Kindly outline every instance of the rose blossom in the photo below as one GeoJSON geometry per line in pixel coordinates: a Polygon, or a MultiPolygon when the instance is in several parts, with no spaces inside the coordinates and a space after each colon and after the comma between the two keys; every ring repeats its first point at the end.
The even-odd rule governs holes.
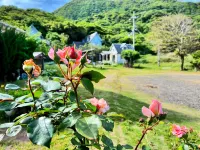
{"type": "Polygon", "coordinates": [[[150,106],[148,107],[150,108],[148,108],[144,106],[142,107],[142,111],[143,115],[149,117],[150,118],[151,117],[158,116],[164,114],[162,108],[162,104],[158,101],[157,100],[153,100],[150,106]]]}
{"type": "Polygon", "coordinates": [[[23,69],[28,75],[32,75],[32,74],[36,77],[38,77],[41,73],[41,68],[37,65],[34,63],[33,59],[28,59],[30,60],[25,60],[23,64],[23,69]]]}
{"type": "Polygon", "coordinates": [[[172,134],[178,137],[179,138],[180,138],[184,135],[188,133],[188,129],[184,126],[180,127],[181,126],[175,124],[173,125],[172,126],[172,134]]]}
{"type": "Polygon", "coordinates": [[[98,114],[102,114],[108,111],[110,107],[109,106],[105,100],[103,98],[99,100],[94,97],[95,98],[91,98],[90,101],[90,102],[94,107],[95,105],[98,111],[98,114]]]}

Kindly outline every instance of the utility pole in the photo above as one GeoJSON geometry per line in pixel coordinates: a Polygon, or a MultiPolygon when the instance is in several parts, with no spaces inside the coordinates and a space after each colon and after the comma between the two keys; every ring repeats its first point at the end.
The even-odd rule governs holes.
{"type": "Polygon", "coordinates": [[[133,23],[133,27],[132,31],[133,37],[133,47],[135,51],[135,30],[136,26],[135,23],[136,15],[135,17],[135,12],[133,10],[133,17],[132,15],[133,23]]]}

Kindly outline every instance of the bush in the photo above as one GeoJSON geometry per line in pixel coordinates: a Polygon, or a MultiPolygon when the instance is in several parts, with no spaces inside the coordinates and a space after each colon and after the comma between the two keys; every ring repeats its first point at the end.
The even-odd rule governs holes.
{"type": "Polygon", "coordinates": [[[24,60],[29,58],[32,57],[33,53],[37,47],[37,44],[35,40],[31,39],[26,39],[26,38],[25,34],[21,33],[17,33],[14,29],[3,29],[1,26],[0,29],[0,50],[1,48],[0,57],[0,68],[1,72],[0,76],[0,80],[15,80],[18,75],[17,74],[16,70],[20,68],[21,68],[22,64],[24,60]]]}
{"type": "Polygon", "coordinates": [[[124,58],[126,61],[125,66],[128,67],[132,67],[135,61],[140,58],[140,53],[136,51],[130,50],[123,50],[121,54],[122,58],[124,58]]]}
{"type": "Polygon", "coordinates": [[[197,71],[200,70],[200,50],[197,51],[192,54],[193,58],[193,60],[191,62],[193,66],[194,67],[195,67],[197,71]]]}

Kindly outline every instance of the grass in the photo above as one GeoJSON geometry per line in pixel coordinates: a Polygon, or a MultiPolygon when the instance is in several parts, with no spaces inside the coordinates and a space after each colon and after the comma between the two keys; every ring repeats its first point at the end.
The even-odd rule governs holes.
{"type": "MultiPolygon", "coordinates": [[[[138,122],[139,118],[143,116],[141,112],[142,105],[148,107],[152,99],[155,99],[155,97],[137,91],[134,85],[130,83],[128,77],[131,76],[147,75],[152,74],[163,74],[171,72],[185,74],[190,74],[194,72],[179,72],[178,66],[178,62],[173,63],[173,65],[170,70],[154,67],[156,64],[152,63],[157,57],[148,56],[149,63],[145,64],[139,64],[145,69],[137,68],[132,69],[124,68],[121,66],[114,67],[108,66],[104,66],[103,69],[95,68],[90,67],[85,70],[98,70],[108,78],[95,85],[96,90],[94,95],[98,98],[103,98],[108,101],[111,108],[108,115],[117,114],[114,132],[110,134],[106,132],[104,133],[108,135],[114,140],[115,144],[129,144],[134,146],[137,142],[142,133],[141,132],[142,128],[138,126],[138,122]]],[[[195,130],[200,131],[200,111],[184,106],[168,103],[161,100],[163,105],[164,111],[168,113],[167,118],[164,124],[159,124],[155,131],[150,132],[146,137],[143,142],[143,144],[150,145],[153,150],[166,150],[171,149],[166,145],[170,143],[167,138],[165,138],[169,131],[169,126],[173,123],[184,125],[188,127],[193,127],[195,130]]],[[[5,142],[0,144],[0,150],[3,150],[9,147],[10,150],[22,150],[20,149],[32,150],[36,149],[40,150],[44,150],[47,148],[32,145],[30,142],[5,142]]],[[[65,131],[67,132],[60,135],[55,135],[51,149],[53,150],[55,149],[62,150],[67,147],[71,149],[69,140],[70,132],[65,131]],[[64,139],[64,135],[68,134],[64,139]]],[[[84,99],[93,97],[86,91],[82,87],[78,89],[84,99]]],[[[162,66],[168,65],[167,63],[163,63],[162,66]]]]}

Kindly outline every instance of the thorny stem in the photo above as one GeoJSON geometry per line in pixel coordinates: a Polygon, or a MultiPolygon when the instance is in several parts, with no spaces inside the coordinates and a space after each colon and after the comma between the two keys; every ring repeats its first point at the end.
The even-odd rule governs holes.
{"type": "Polygon", "coordinates": [[[31,77],[29,75],[28,80],[28,85],[32,95],[34,102],[33,110],[35,111],[36,109],[36,102],[35,97],[33,92],[32,87],[30,83],[31,77]]]}
{"type": "Polygon", "coordinates": [[[157,126],[159,122],[159,119],[155,124],[150,127],[149,127],[145,129],[144,129],[142,133],[143,133],[142,136],[139,141],[136,147],[135,146],[135,150],[137,150],[143,139],[149,130],[152,130],[154,126],[155,128],[156,124],[157,126]]]}

